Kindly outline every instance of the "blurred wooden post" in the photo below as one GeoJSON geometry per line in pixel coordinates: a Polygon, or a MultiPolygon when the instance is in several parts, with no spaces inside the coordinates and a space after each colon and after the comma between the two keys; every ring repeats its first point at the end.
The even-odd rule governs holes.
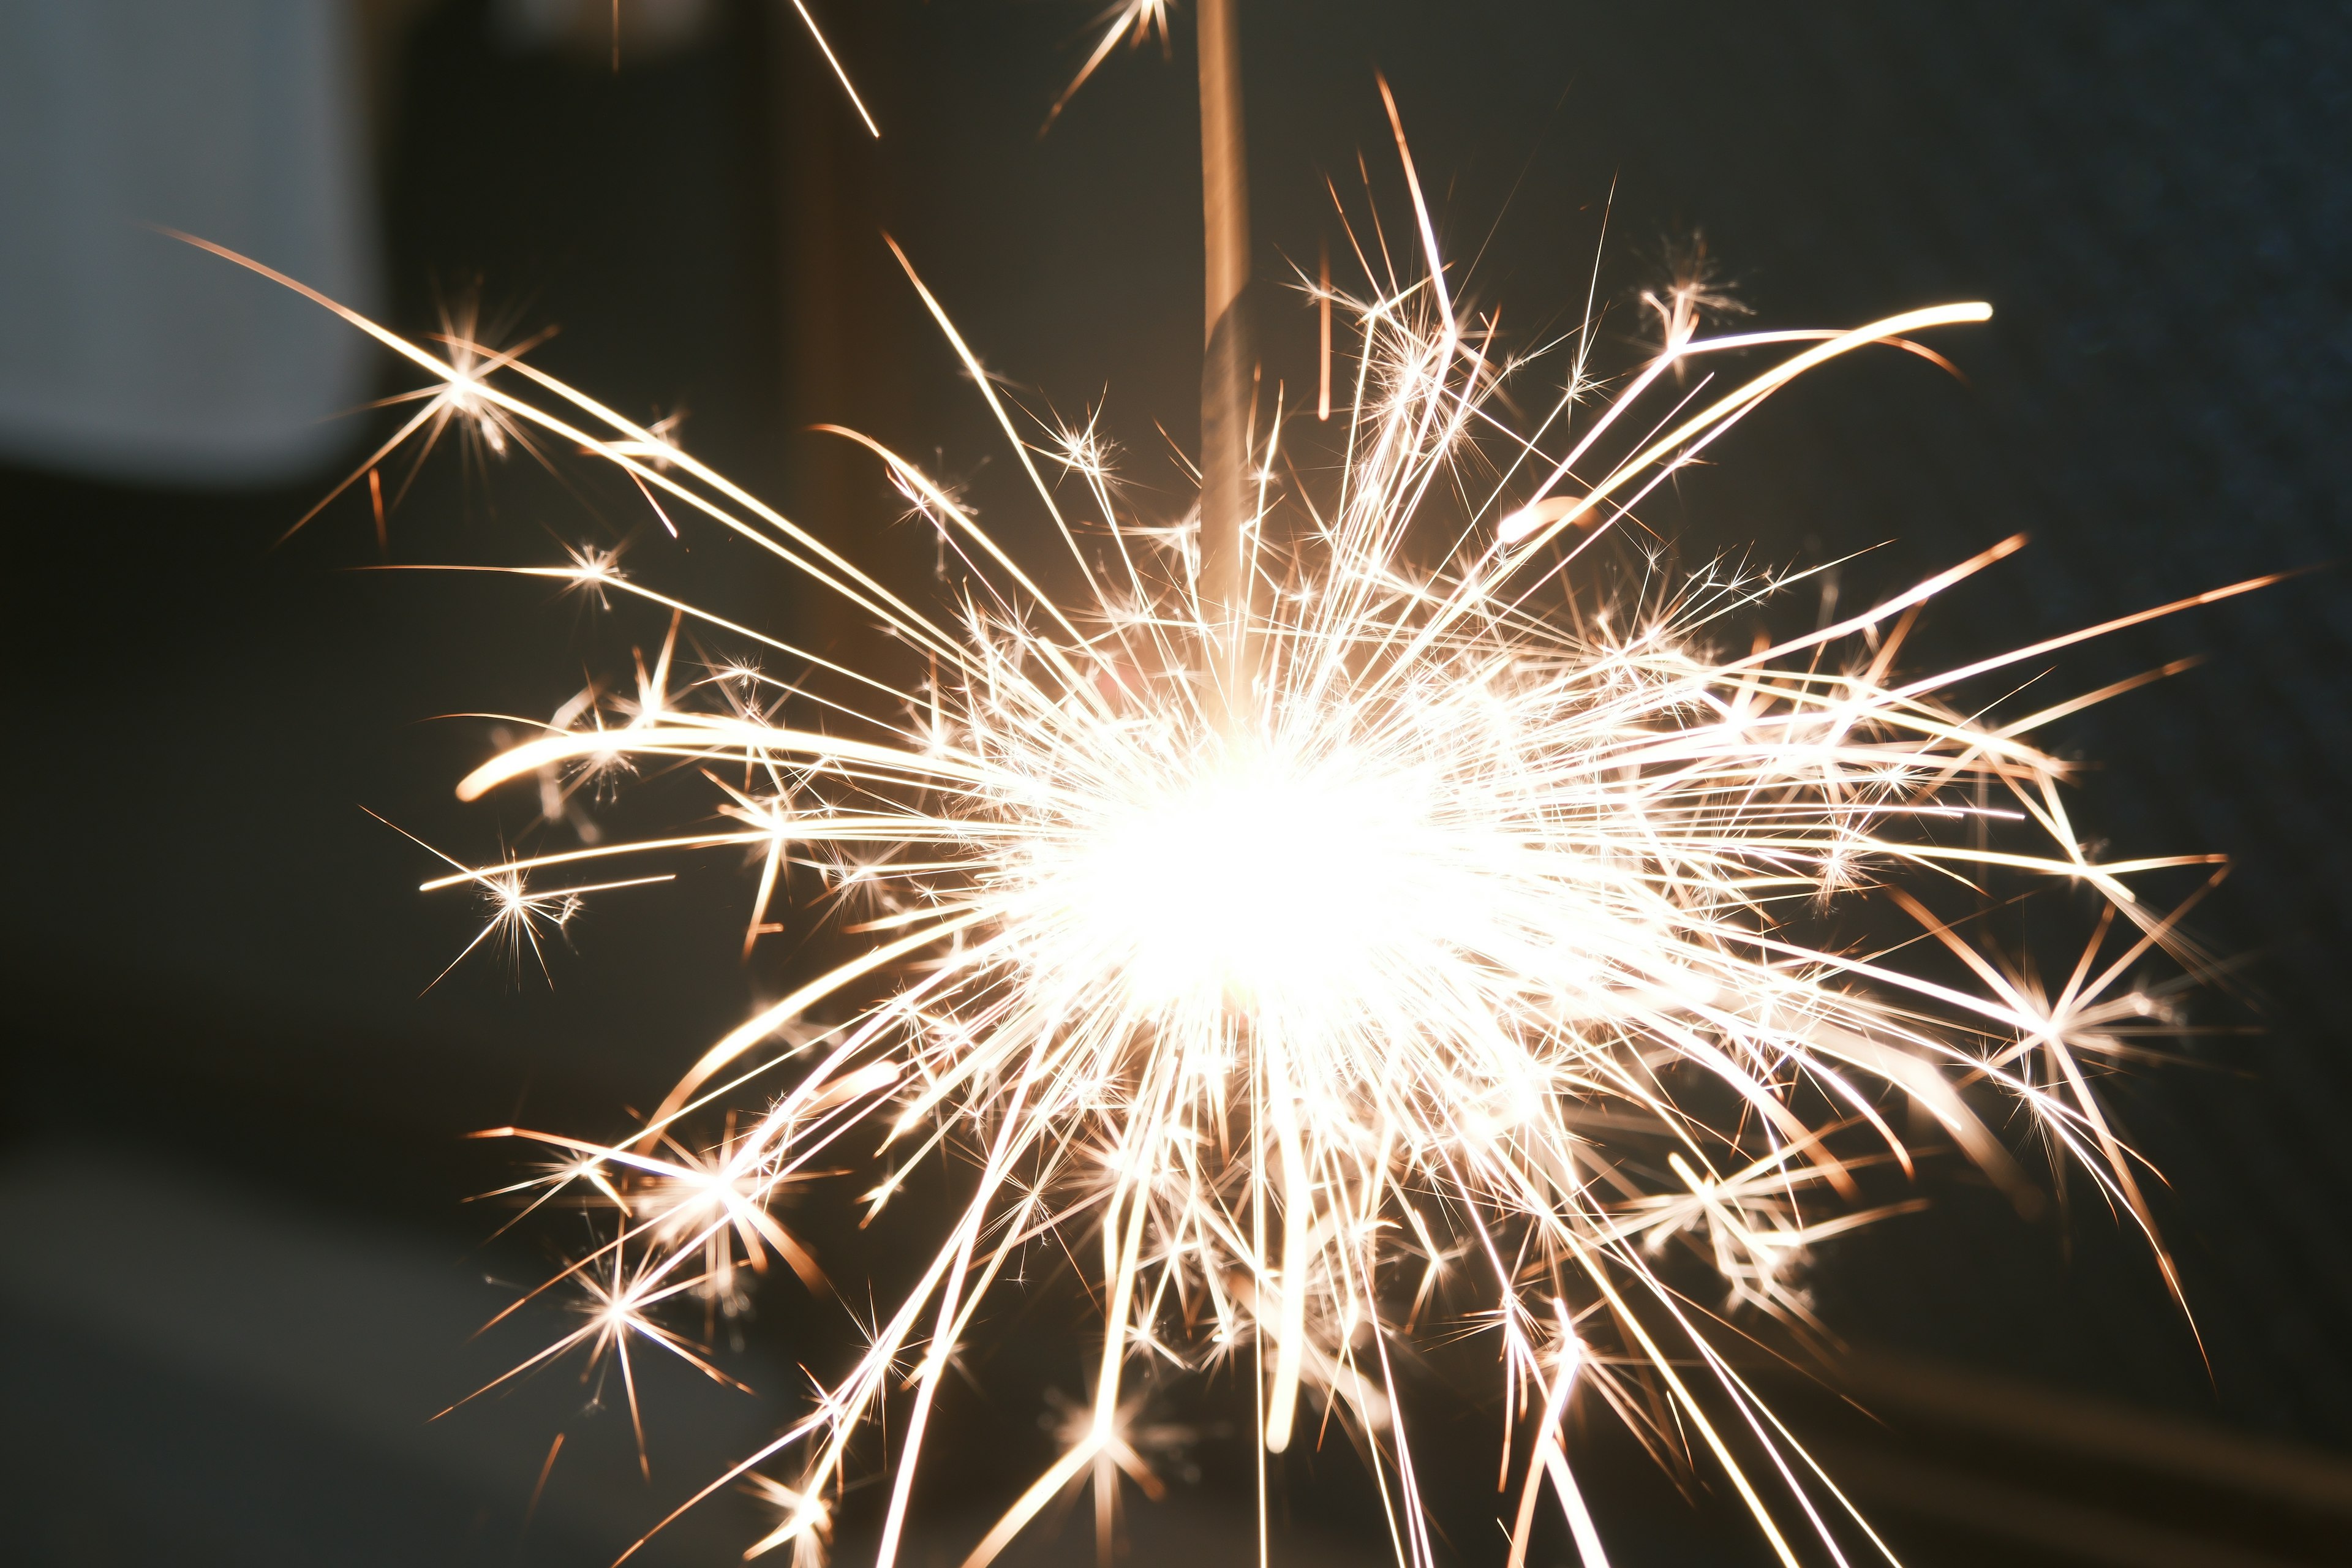
{"type": "Polygon", "coordinates": [[[1251,357],[1245,310],[1250,259],[1246,175],[1235,12],[1237,0],[1199,0],[1198,36],[1205,263],[1205,347],[1202,388],[1202,479],[1201,595],[1209,626],[1217,710],[1229,724],[1248,703],[1251,668],[1247,647],[1250,573],[1245,527],[1250,512],[1248,468],[1251,357]]]}
{"type": "MultiPolygon", "coordinates": [[[[895,510],[886,479],[870,454],[835,436],[810,434],[811,425],[835,423],[866,431],[904,449],[925,428],[927,387],[909,371],[925,342],[909,338],[907,285],[882,242],[898,176],[808,36],[789,15],[768,11],[777,116],[777,240],[785,384],[779,421],[785,457],[778,497],[792,518],[914,603],[929,606],[933,595],[934,535],[929,530],[880,526],[895,510]]],[[[911,682],[919,678],[905,644],[885,635],[870,616],[828,591],[802,580],[792,584],[794,640],[833,660],[911,682]]],[[[887,58],[901,7],[835,6],[826,11],[827,32],[846,58],[887,58]]]]}

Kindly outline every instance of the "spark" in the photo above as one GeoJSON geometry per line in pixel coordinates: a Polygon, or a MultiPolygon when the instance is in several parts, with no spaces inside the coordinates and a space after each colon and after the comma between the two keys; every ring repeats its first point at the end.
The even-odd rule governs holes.
{"type": "MultiPolygon", "coordinates": [[[[982,1568],[1066,1491],[1091,1485],[1103,1540],[1121,1482],[1154,1491],[1144,1413],[1159,1378],[1227,1363],[1248,1368],[1265,1454],[1339,1426],[1370,1462],[1401,1563],[1433,1564],[1402,1352],[1468,1335],[1496,1351],[1519,1563],[1548,1494],[1589,1568],[1606,1561],[1564,1437],[1572,1405],[1593,1399],[1728,1484],[1780,1563],[1874,1534],[1739,1375],[1669,1259],[1711,1270],[1725,1308],[1816,1331],[1801,1279],[1810,1247],[1915,1203],[1865,1194],[1917,1162],[1886,1106],[1903,1100],[2026,1207],[2037,1192],[1979,1107],[2003,1095],[2161,1251],[2137,1165],[2093,1079],[2162,1020],[2163,988],[2124,979],[2154,961],[2205,968],[2147,879],[2211,857],[2100,860],[2067,816],[2064,764],[2028,737],[2087,698],[2004,722],[1966,687],[2111,629],[2262,585],[2261,578],[2020,649],[1919,674],[1898,668],[1923,606],[2021,547],[2009,539],[1861,611],[1789,637],[1752,637],[1783,583],[1721,565],[1676,581],[1610,554],[1648,496],[1799,376],[1865,348],[1989,317],[1979,303],[1917,309],[1846,331],[1707,333],[1725,303],[1700,255],[1654,302],[1658,346],[1602,400],[1583,368],[1531,431],[1504,420],[1493,325],[1450,291],[1416,185],[1422,270],[1344,299],[1358,351],[1336,482],[1323,494],[1277,481],[1278,412],[1255,476],[1243,662],[1221,658],[1231,614],[1151,519],[1129,515],[1096,427],[1021,430],[986,378],[975,377],[1086,590],[1057,596],[916,463],[857,437],[967,567],[952,615],[923,609],[674,443],[524,363],[417,345],[311,294],[434,378],[428,404],[594,454],[689,525],[730,530],[879,623],[923,666],[920,682],[842,667],[666,596],[594,560],[526,570],[667,609],[671,634],[630,700],[601,695],[464,777],[463,801],[557,771],[654,758],[707,769],[723,826],[467,868],[426,885],[485,889],[515,931],[570,912],[524,881],[545,868],[611,856],[751,850],[761,867],[751,937],[799,864],[859,890],[856,951],[715,1041],[630,1137],[605,1142],[500,1130],[565,1152],[545,1181],[609,1205],[616,1229],[563,1275],[590,1296],[590,1321],[526,1364],[582,1346],[599,1365],[648,1342],[717,1372],[656,1318],[666,1302],[734,1299],[736,1262],[814,1265],[769,1209],[837,1160],[862,1172],[867,1223],[897,1218],[908,1172],[943,1163],[958,1195],[903,1223],[925,1233],[915,1284],[875,1312],[857,1353],[816,1377],[806,1414],[701,1491],[748,1484],[780,1514],[754,1549],[819,1559],[862,1451],[891,1454],[877,1562],[898,1554],[935,1406],[994,1292],[1057,1248],[1100,1310],[1087,1398],[1059,1423],[1061,1451],[964,1560],[982,1568]],[[2068,979],[2052,993],[1966,925],[1998,882],[2070,887],[2099,906],[2068,979]],[[759,676],[677,684],[670,652],[682,620],[804,663],[793,704],[742,697],[759,676]],[[1030,456],[1038,450],[1083,487],[1101,529],[1081,540],[1030,456]],[[1878,910],[1869,941],[1830,936],[1829,910],[1878,910]],[[1780,353],[1738,382],[1721,367],[1780,353]]],[[[1105,47],[1158,13],[1120,8],[1105,47]]],[[[916,279],[958,353],[978,363],[916,279]]]]}
{"type": "Polygon", "coordinates": [[[778,1511],[778,1522],[768,1535],[755,1542],[745,1552],[746,1559],[756,1557],[787,1545],[793,1547],[793,1568],[822,1568],[832,1531],[832,1513],[822,1498],[800,1492],[763,1475],[753,1473],[745,1479],[751,1493],[778,1511]]]}
{"type": "Polygon", "coordinates": [[[882,136],[877,124],[858,93],[847,72],[808,6],[806,0],[790,0],[793,6],[870,136],[877,141],[882,136]]]}
{"type": "MultiPolygon", "coordinates": [[[[584,1350],[582,1381],[587,1384],[612,1366],[618,1369],[643,1472],[650,1476],[650,1459],[631,1350],[640,1344],[666,1351],[720,1384],[743,1387],[706,1358],[689,1341],[658,1322],[653,1313],[665,1301],[698,1289],[705,1281],[673,1269],[656,1270],[625,1258],[617,1248],[602,1253],[602,1268],[568,1269],[566,1276],[579,1293],[572,1308],[580,1325],[479,1391],[471,1399],[575,1350],[584,1350]]],[[[556,1451],[551,1447],[546,1466],[551,1469],[556,1451]]]]}
{"type": "Polygon", "coordinates": [[[563,934],[591,894],[674,881],[674,872],[540,889],[530,885],[530,870],[546,863],[543,858],[526,864],[509,858],[504,864],[478,868],[453,858],[371,811],[369,815],[457,868],[455,875],[428,885],[436,888],[466,884],[475,888],[488,915],[480,931],[425,988],[429,991],[484,944],[505,954],[518,974],[526,953],[547,976],[546,957],[541,936],[563,934]]]}
{"type": "Polygon", "coordinates": [[[1093,26],[1103,28],[1091,53],[1050,109],[1040,133],[1049,131],[1074,97],[1105,63],[1124,37],[1130,48],[1140,47],[1156,35],[1164,57],[1171,50],[1169,23],[1171,0],[1119,0],[1097,16],[1093,26]]]}

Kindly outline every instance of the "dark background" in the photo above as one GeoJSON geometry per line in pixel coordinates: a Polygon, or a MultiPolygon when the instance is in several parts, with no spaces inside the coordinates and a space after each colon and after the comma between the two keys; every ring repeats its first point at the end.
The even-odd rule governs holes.
{"type": "MultiPolygon", "coordinates": [[[[2128,634],[2063,664],[2070,690],[2193,652],[2202,667],[2068,723],[2056,743],[2091,759],[2076,816],[2122,854],[2226,851],[2236,868],[2195,929],[2239,966],[2198,1016],[2225,1029],[2113,1086],[2121,1118],[2171,1183],[2160,1199],[2204,1352],[2136,1239],[2095,1203],[2031,1225],[1948,1170],[1926,1184],[1936,1205],[1830,1250],[1813,1278],[1823,1315],[1877,1357],[1879,1430],[1793,1393],[1912,1560],[2239,1564],[2352,1561],[2352,1079],[2344,1021],[2352,616],[2338,561],[2352,532],[2352,11],[2339,5],[1433,5],[1243,0],[1262,346],[1271,372],[1311,387],[1313,314],[1286,284],[1337,231],[1325,175],[1364,211],[1359,151],[1392,225],[1405,213],[1372,72],[1392,81],[1464,293],[1528,347],[1574,323],[1614,185],[1601,282],[1621,361],[1634,353],[1631,295],[1696,228],[1765,325],[1842,324],[1947,298],[1992,300],[1992,323],[1940,337],[1965,384],[1902,355],[1844,362],[1748,423],[1647,515],[1691,559],[1731,550],[1773,564],[1848,554],[1847,593],[1891,589],[2019,529],[2035,544],[1937,611],[1921,654],[1988,652],[2266,570],[2325,567],[2257,595],[2128,634]]],[[[269,548],[340,471],[261,493],[175,492],[3,472],[22,742],[11,748],[5,1328],[0,1489],[20,1562],[599,1562],[773,1424],[763,1406],[652,1375],[653,1479],[638,1479],[624,1415],[565,1373],[425,1426],[549,1321],[479,1345],[464,1337],[543,1256],[466,1197],[511,1177],[512,1156],[460,1136],[505,1121],[610,1131],[791,969],[792,943],[736,963],[746,881],[727,863],[597,903],[540,970],[477,960],[423,991],[473,930],[465,902],[413,895],[435,864],[362,805],[459,856],[492,856],[528,819],[453,803],[447,786],[489,743],[479,711],[542,715],[661,628],[506,580],[351,571],[381,563],[363,500],[269,548]],[[554,1433],[568,1444],[529,1528],[523,1508],[554,1433]]],[[[1085,6],[1044,0],[877,0],[824,20],[887,135],[869,143],[788,12],[745,1],[683,51],[625,61],[503,44],[478,3],[442,5],[383,32],[383,230],[400,325],[422,331],[470,299],[510,337],[561,324],[533,361],[631,414],[686,412],[686,444],[820,532],[917,582],[932,556],[871,467],[803,427],[834,418],[940,464],[1015,546],[1041,544],[982,409],[880,243],[896,235],[985,361],[1034,409],[1105,407],[1136,482],[1178,510],[1195,419],[1200,261],[1189,16],[1171,60],[1121,51],[1043,141],[1036,128],[1089,40],[1085,6]]],[[[441,452],[390,521],[393,563],[551,561],[560,543],[621,539],[663,586],[841,647],[864,635],[722,542],[649,531],[623,498],[441,452]]],[[[957,1432],[933,1508],[943,1558],[1048,1442],[1025,1427],[1035,1384],[1083,1375],[1044,1315],[991,1372],[1003,1404],[957,1432]]],[[[1621,1563],[1767,1562],[1723,1496],[1686,1502],[1596,1430],[1589,1460],[1621,1563]]],[[[1201,1486],[1130,1521],[1139,1562],[1234,1552],[1247,1529],[1244,1453],[1207,1441],[1201,1486]]],[[[1384,1560],[1345,1452],[1292,1464],[1290,1517],[1307,1561],[1384,1560]]],[[[1469,1397],[1429,1462],[1460,1561],[1500,1561],[1484,1521],[1494,1413],[1469,1397]]],[[[795,1335],[836,1330],[772,1286],[736,1365],[789,1392],[795,1335]]],[[[756,1515],[728,1499],[664,1542],[661,1561],[732,1561],[756,1515]]],[[[605,815],[616,827],[675,822],[688,796],[653,788],[605,815]]]]}

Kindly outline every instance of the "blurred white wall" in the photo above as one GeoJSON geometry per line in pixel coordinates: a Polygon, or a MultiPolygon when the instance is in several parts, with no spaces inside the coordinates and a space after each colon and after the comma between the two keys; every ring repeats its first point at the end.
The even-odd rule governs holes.
{"type": "Polygon", "coordinates": [[[154,232],[158,225],[203,236],[261,259],[362,310],[377,311],[382,299],[361,61],[345,0],[0,0],[0,460],[107,478],[195,485],[262,483],[300,477],[354,438],[356,424],[333,419],[370,395],[374,362],[363,339],[316,306],[234,266],[154,232]]]}

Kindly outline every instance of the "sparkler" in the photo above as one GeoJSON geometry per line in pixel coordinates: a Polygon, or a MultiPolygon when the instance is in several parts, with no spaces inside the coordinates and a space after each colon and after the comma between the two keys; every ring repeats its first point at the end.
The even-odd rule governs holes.
{"type": "Polygon", "coordinates": [[[2212,857],[2100,861],[2074,829],[2041,727],[2176,667],[2011,718],[1980,711],[1967,683],[2265,578],[1947,669],[1903,673],[1907,635],[1932,597],[2017,551],[2010,539],[1858,614],[1784,640],[1740,639],[1787,581],[1718,566],[1673,584],[1609,553],[1647,496],[1798,376],[1857,350],[1988,317],[1978,303],[1917,309],[1848,331],[1705,332],[1699,276],[1655,297],[1661,343],[1607,398],[1590,402],[1588,321],[1563,394],[1531,429],[1504,420],[1493,322],[1456,305],[1408,158],[1422,267],[1335,296],[1358,341],[1338,481],[1318,495],[1286,466],[1283,409],[1244,432],[1244,510],[1231,584],[1211,581],[1204,540],[1129,514],[1093,428],[1024,428],[910,263],[906,270],[1003,430],[1082,589],[1053,595],[919,464],[853,432],[965,565],[952,615],[919,606],[675,444],[507,353],[417,345],[308,290],[430,378],[410,433],[454,421],[591,454],[625,474],[672,524],[729,530],[888,628],[929,672],[920,682],[845,667],[660,593],[600,555],[522,571],[666,611],[671,640],[630,699],[593,698],[464,777],[460,798],[656,757],[707,770],[720,821],[655,842],[593,844],[436,877],[425,889],[478,888],[526,935],[588,863],[751,850],[761,865],[752,938],[799,865],[853,869],[867,896],[858,952],[717,1040],[631,1135],[612,1142],[500,1128],[556,1152],[535,1194],[605,1207],[611,1237],[548,1283],[588,1296],[587,1322],[527,1365],[574,1348],[617,1361],[659,1349],[718,1373],[661,1313],[688,1302],[726,1311],[772,1254],[815,1276],[774,1204],[848,1161],[880,1215],[919,1165],[944,1161],[959,1187],[916,1279],[782,1435],[706,1487],[751,1486],[779,1511],[753,1550],[821,1560],[850,1468],[893,1412],[877,1563],[898,1558],[950,1364],[1032,1253],[1066,1254],[1101,1314],[1089,1398],[1061,1424],[1062,1449],[964,1560],[982,1568],[1070,1489],[1091,1485],[1105,1541],[1122,1478],[1155,1491],[1148,1401],[1163,1376],[1227,1367],[1250,1383],[1265,1454],[1337,1425],[1370,1460],[1401,1563],[1435,1561],[1416,1485],[1407,1357],[1445,1314],[1483,1332],[1497,1365],[1515,1568],[1549,1496],[1587,1568],[1607,1562],[1563,1434],[1576,1401],[1601,1401],[1659,1452],[1681,1448],[1729,1482],[1780,1562],[1885,1546],[1740,1375],[1706,1307],[1672,1282],[1671,1252],[1708,1265],[1731,1306],[1814,1327],[1797,1273],[1809,1246],[1895,1208],[1864,1197],[1874,1167],[1915,1162],[1885,1105],[1904,1099],[2023,1204],[2033,1189],[1971,1098],[2003,1093],[2157,1243],[2133,1157],[2091,1079],[2167,1017],[2166,990],[2132,978],[2160,956],[2199,961],[2140,879],[2212,857]],[[2018,879],[2087,889],[2100,910],[2063,984],[2041,988],[1928,899],[2018,879]],[[681,623],[810,668],[792,683],[742,667],[688,677],[673,657],[681,623]],[[1908,931],[1864,946],[1823,936],[1825,910],[1889,908],[1908,931]],[[1716,367],[1777,352],[1777,363],[1724,385],[1716,367]]]}

